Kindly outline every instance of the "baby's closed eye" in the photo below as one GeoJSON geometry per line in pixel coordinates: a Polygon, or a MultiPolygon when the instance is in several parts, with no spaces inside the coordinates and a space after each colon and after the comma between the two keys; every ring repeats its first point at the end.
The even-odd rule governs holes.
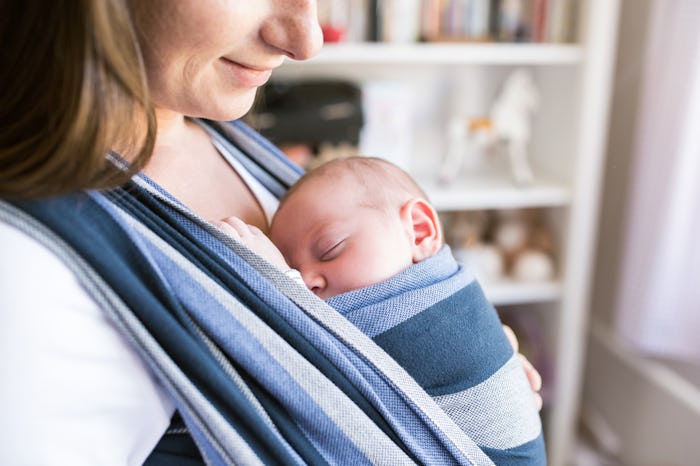
{"type": "Polygon", "coordinates": [[[327,247],[323,248],[320,257],[320,261],[328,261],[332,260],[336,258],[341,254],[345,247],[346,243],[346,239],[341,239],[333,242],[327,247]]]}

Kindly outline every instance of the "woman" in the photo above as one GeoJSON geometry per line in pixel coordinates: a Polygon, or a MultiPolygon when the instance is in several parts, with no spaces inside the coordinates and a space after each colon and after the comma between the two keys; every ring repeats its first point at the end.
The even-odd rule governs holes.
{"type": "MultiPolygon", "coordinates": [[[[272,150],[240,126],[232,137],[225,127],[192,119],[235,120],[249,110],[257,90],[286,57],[302,60],[315,55],[322,43],[313,0],[228,1],[213,0],[31,1],[0,4],[0,32],[8,54],[0,75],[3,95],[3,133],[0,139],[0,196],[7,200],[0,211],[0,301],[3,354],[0,435],[1,464],[133,464],[167,462],[176,454],[201,458],[182,436],[164,436],[177,407],[203,455],[213,463],[309,462],[378,455],[372,461],[426,460],[435,441],[422,445],[400,429],[406,425],[433,433],[431,425],[393,419],[388,400],[365,386],[359,394],[339,395],[332,388],[355,376],[356,367],[336,376],[334,366],[314,372],[322,396],[315,401],[322,405],[332,393],[339,411],[367,402],[361,422],[335,435],[311,432],[318,425],[332,430],[343,423],[329,408],[313,411],[313,403],[290,415],[299,397],[312,397],[314,387],[296,391],[306,380],[293,380],[279,388],[282,371],[271,376],[270,387],[261,382],[272,363],[249,363],[228,354],[249,342],[243,338],[230,346],[212,336],[218,327],[207,320],[219,304],[224,310],[258,308],[252,326],[265,319],[260,340],[267,356],[280,347],[283,362],[316,360],[316,368],[334,351],[349,351],[344,343],[310,344],[302,338],[291,351],[282,345],[326,315],[316,302],[291,302],[290,293],[275,291],[270,281],[284,282],[235,244],[226,245],[206,221],[235,216],[266,231],[280,189],[276,169],[293,181],[294,170],[273,160],[273,180],[258,176],[259,165],[249,163],[250,151],[265,155],[272,150]],[[211,281],[207,288],[226,289],[227,296],[197,296],[191,303],[184,294],[194,278],[211,281]],[[260,316],[276,305],[306,309],[293,320],[299,327],[289,329],[275,316],[260,316]],[[101,193],[80,191],[120,185],[142,167],[144,172],[124,190],[101,193]],[[190,311],[207,301],[207,316],[178,314],[174,322],[170,312],[190,311]],[[244,274],[239,255],[254,266],[244,274]],[[193,234],[193,238],[181,243],[175,236],[193,234]],[[184,256],[180,268],[164,278],[184,256]]],[[[341,322],[313,327],[324,343],[336,332],[349,342],[363,341],[341,322]]],[[[449,432],[442,448],[454,462],[465,462],[464,447],[454,447],[449,432]]],[[[395,368],[380,355],[360,349],[361,355],[390,375],[395,368]]],[[[419,392],[409,406],[425,404],[419,392]]],[[[256,357],[262,350],[251,348],[245,357],[256,357]]],[[[410,380],[398,394],[413,392],[410,380]]],[[[339,360],[355,357],[345,352],[339,360]]]]}

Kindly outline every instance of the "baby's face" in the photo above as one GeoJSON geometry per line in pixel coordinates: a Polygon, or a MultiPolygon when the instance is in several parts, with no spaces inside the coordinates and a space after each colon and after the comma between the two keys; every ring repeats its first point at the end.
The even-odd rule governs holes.
{"type": "Polygon", "coordinates": [[[411,225],[405,225],[400,216],[400,207],[393,213],[362,205],[362,189],[354,183],[352,176],[345,176],[340,179],[313,179],[294,193],[277,213],[271,226],[270,237],[282,253],[290,266],[300,271],[305,283],[315,294],[324,299],[385,280],[409,267],[413,261],[411,225]]]}

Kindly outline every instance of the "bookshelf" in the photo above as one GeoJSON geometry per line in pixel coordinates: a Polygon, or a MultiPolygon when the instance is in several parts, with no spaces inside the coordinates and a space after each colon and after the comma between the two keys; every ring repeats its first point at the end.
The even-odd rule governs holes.
{"type": "Polygon", "coordinates": [[[403,43],[364,42],[352,43],[326,44],[318,55],[307,62],[299,63],[289,60],[287,66],[308,68],[315,65],[346,65],[354,63],[364,65],[376,64],[463,65],[518,65],[571,65],[580,64],[583,58],[583,51],[580,46],[571,44],[496,43],[472,44],[466,46],[462,43],[403,43]]]}
{"type": "Polygon", "coordinates": [[[549,281],[532,284],[519,282],[511,279],[505,279],[493,284],[485,283],[484,285],[485,293],[491,302],[496,306],[520,305],[536,303],[553,302],[562,298],[562,284],[558,281],[549,281]]]}
{"type": "Polygon", "coordinates": [[[416,176],[417,180],[429,196],[431,201],[438,210],[443,211],[473,210],[516,209],[534,207],[564,207],[571,204],[571,190],[565,184],[543,180],[525,190],[519,188],[507,179],[479,178],[462,177],[461,183],[447,187],[439,185],[433,180],[421,180],[420,176],[416,176]]]}
{"type": "Polygon", "coordinates": [[[422,184],[439,210],[444,211],[538,208],[543,211],[556,236],[558,248],[555,279],[536,283],[523,283],[508,279],[484,285],[487,294],[496,306],[516,306],[519,311],[535,314],[542,325],[553,366],[543,418],[550,466],[566,465],[575,438],[589,307],[591,272],[605,143],[619,0],[588,0],[580,2],[573,43],[406,43],[358,42],[327,44],[318,56],[304,63],[286,62],[274,78],[288,82],[315,79],[345,79],[363,86],[377,81],[400,91],[396,112],[406,116],[403,123],[407,140],[400,144],[400,158],[394,161],[403,166],[422,184]],[[438,183],[436,173],[445,150],[445,132],[450,118],[456,114],[473,115],[483,114],[506,76],[515,69],[523,67],[532,73],[541,93],[541,106],[535,118],[530,153],[536,177],[533,186],[517,188],[502,170],[462,172],[449,187],[438,183]]]}

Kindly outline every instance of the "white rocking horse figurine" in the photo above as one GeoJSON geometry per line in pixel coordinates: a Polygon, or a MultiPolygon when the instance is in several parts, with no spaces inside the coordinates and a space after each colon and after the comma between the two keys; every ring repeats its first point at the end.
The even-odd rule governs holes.
{"type": "Polygon", "coordinates": [[[488,118],[457,119],[451,122],[448,135],[449,145],[446,157],[441,168],[440,179],[444,182],[453,181],[462,163],[465,150],[465,142],[470,139],[483,149],[503,149],[508,155],[514,182],[521,186],[529,185],[535,180],[528,158],[528,148],[531,137],[531,124],[532,116],[539,106],[540,96],[531,74],[526,69],[518,69],[508,76],[500,93],[491,107],[488,118]]]}

